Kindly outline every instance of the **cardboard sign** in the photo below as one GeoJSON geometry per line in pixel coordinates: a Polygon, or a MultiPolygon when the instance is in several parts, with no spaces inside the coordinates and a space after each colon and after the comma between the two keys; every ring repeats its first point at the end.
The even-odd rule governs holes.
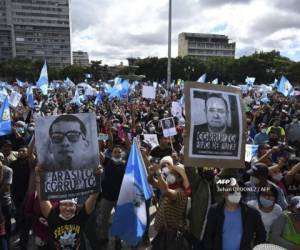
{"type": "Polygon", "coordinates": [[[42,166],[41,185],[41,195],[43,199],[63,199],[75,197],[92,193],[99,189],[99,179],[95,174],[95,169],[99,164],[99,155],[97,135],[96,118],[95,113],[82,113],[78,114],[42,117],[36,119],[36,126],[35,133],[38,158],[42,166]]]}
{"type": "Polygon", "coordinates": [[[186,122],[185,126],[186,130],[185,142],[184,146],[185,152],[185,165],[189,166],[202,167],[233,168],[243,168],[245,164],[245,140],[244,133],[246,126],[245,127],[244,107],[241,96],[241,92],[239,89],[226,86],[222,86],[210,84],[202,84],[189,82],[185,84],[184,94],[185,98],[186,122]]]}
{"type": "Polygon", "coordinates": [[[175,125],[173,118],[174,117],[170,117],[168,118],[167,118],[160,120],[163,131],[164,137],[168,137],[176,135],[177,133],[175,125]]]}
{"type": "Polygon", "coordinates": [[[142,95],[143,98],[151,99],[155,99],[156,95],[155,88],[151,86],[143,86],[142,95]]]}

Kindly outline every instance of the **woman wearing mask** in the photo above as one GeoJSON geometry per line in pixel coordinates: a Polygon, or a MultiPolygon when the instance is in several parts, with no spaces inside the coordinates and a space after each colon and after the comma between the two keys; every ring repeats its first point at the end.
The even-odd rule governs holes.
{"type": "Polygon", "coordinates": [[[270,231],[270,229],[275,220],[277,219],[279,215],[281,215],[282,211],[281,207],[277,204],[275,202],[277,198],[277,191],[275,187],[271,186],[270,186],[268,191],[264,192],[260,191],[258,194],[258,196],[257,200],[253,200],[248,202],[248,206],[249,205],[255,208],[261,215],[262,221],[265,227],[265,229],[267,233],[267,238],[270,231]]]}
{"type": "MultiPolygon", "coordinates": [[[[156,214],[154,225],[155,229],[158,233],[152,243],[152,250],[174,249],[178,249],[179,245],[174,246],[178,230],[185,226],[185,213],[188,199],[188,195],[190,192],[190,185],[183,166],[181,165],[174,165],[172,157],[168,156],[162,158],[159,165],[153,165],[149,167],[149,174],[148,179],[150,184],[159,189],[161,193],[158,210],[156,214]]],[[[187,246],[181,245],[180,249],[186,249],[187,246]]]]}
{"type": "Polygon", "coordinates": [[[279,217],[273,224],[271,231],[270,237],[270,241],[275,244],[290,250],[300,250],[300,196],[296,196],[291,199],[290,203],[289,210],[283,212],[279,217]]]}

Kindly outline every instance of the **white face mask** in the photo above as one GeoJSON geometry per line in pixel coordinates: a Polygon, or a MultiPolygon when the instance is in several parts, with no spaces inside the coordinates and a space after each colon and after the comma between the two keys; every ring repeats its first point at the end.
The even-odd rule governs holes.
{"type": "Polygon", "coordinates": [[[263,129],[262,128],[261,133],[266,133],[267,129],[263,129]]]}
{"type": "Polygon", "coordinates": [[[237,204],[240,202],[241,198],[241,193],[239,192],[235,192],[232,194],[228,194],[228,198],[227,196],[228,201],[232,203],[237,204]]]}
{"type": "Polygon", "coordinates": [[[271,178],[274,180],[278,182],[282,180],[283,176],[282,173],[280,173],[275,175],[271,178]]]}
{"type": "Polygon", "coordinates": [[[166,178],[167,183],[170,185],[174,184],[176,182],[176,178],[175,175],[172,174],[168,174],[166,178]]]}
{"type": "Polygon", "coordinates": [[[117,164],[121,162],[122,161],[122,157],[117,158],[115,157],[111,157],[112,161],[113,161],[117,164]]]}
{"type": "Polygon", "coordinates": [[[250,175],[250,180],[253,184],[257,185],[260,181],[257,177],[251,176],[250,175]]]}
{"type": "Polygon", "coordinates": [[[59,217],[62,219],[67,221],[72,219],[75,215],[76,214],[73,215],[69,218],[64,217],[62,214],[59,214],[59,217]]]}

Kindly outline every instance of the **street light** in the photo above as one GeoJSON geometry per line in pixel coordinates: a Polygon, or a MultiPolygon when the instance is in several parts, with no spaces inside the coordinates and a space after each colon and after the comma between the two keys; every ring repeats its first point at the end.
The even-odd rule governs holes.
{"type": "Polygon", "coordinates": [[[192,72],[194,72],[195,69],[194,66],[188,66],[184,68],[184,70],[187,76],[186,79],[187,80],[189,81],[190,80],[190,76],[192,72]]]}
{"type": "Polygon", "coordinates": [[[169,19],[168,36],[168,57],[167,74],[167,86],[170,87],[171,83],[171,42],[172,24],[172,0],[169,0],[169,19]]]}

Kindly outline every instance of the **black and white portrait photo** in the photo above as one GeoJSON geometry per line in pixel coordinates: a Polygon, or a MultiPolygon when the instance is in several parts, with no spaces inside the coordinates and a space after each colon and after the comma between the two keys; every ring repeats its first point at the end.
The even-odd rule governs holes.
{"type": "Polygon", "coordinates": [[[187,148],[189,157],[195,159],[219,161],[222,160],[240,160],[243,152],[243,116],[240,93],[231,87],[216,86],[208,84],[196,84],[196,87],[190,87],[188,91],[188,97],[186,100],[186,110],[189,110],[188,115],[188,143],[187,148]]]}
{"type": "Polygon", "coordinates": [[[161,124],[164,136],[167,137],[173,136],[177,134],[177,133],[173,117],[168,117],[170,118],[166,118],[161,120],[161,124]]]}
{"type": "Polygon", "coordinates": [[[38,159],[42,166],[44,183],[42,190],[44,190],[44,194],[53,198],[60,198],[66,194],[70,196],[72,192],[78,194],[82,191],[87,192],[94,189],[97,185],[93,170],[99,165],[99,156],[95,114],[90,113],[88,114],[80,114],[72,115],[72,114],[56,116],[42,117],[36,120],[36,135],[38,159]]]}

